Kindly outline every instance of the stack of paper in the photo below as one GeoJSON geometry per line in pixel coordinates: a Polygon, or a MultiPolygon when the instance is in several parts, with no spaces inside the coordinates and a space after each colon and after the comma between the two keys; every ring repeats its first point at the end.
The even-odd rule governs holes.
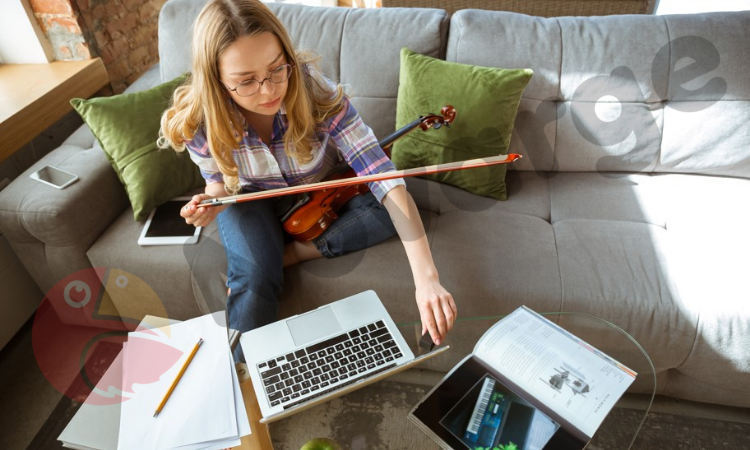
{"type": "Polygon", "coordinates": [[[178,449],[183,450],[222,449],[240,445],[240,438],[251,433],[229,344],[224,311],[198,318],[155,328],[143,322],[137,331],[130,333],[121,353],[98,384],[94,395],[116,391],[110,386],[118,386],[117,394],[123,397],[121,404],[104,407],[85,404],[59,439],[68,447],[89,449],[104,448],[116,448],[120,450],[178,449]],[[203,342],[158,416],[154,417],[154,412],[171,385],[195,345],[202,338],[203,342]],[[84,425],[78,417],[87,419],[84,425]]]}

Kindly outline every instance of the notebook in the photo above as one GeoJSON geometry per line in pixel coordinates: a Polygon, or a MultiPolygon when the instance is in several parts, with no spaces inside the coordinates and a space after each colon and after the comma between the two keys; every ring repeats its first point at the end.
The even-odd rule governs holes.
{"type": "Polygon", "coordinates": [[[375,292],[369,290],[304,313],[243,333],[240,340],[262,415],[260,422],[266,423],[281,419],[349,392],[353,391],[406,369],[448,350],[448,346],[441,347],[416,358],[375,292]]]}

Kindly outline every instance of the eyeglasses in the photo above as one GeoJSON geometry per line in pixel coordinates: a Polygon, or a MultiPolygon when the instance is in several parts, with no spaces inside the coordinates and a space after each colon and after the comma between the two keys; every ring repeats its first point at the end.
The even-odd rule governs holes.
{"type": "Polygon", "coordinates": [[[230,91],[234,91],[237,95],[245,97],[254,95],[259,92],[262,85],[267,81],[269,81],[273,84],[281,84],[287,81],[290,77],[292,73],[292,69],[294,66],[290,64],[283,64],[272,71],[270,76],[259,81],[255,79],[247,80],[238,84],[234,89],[226,88],[230,91]]]}

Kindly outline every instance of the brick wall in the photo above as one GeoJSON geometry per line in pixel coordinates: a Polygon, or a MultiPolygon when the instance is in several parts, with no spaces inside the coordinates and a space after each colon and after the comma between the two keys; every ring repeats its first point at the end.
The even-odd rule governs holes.
{"type": "Polygon", "coordinates": [[[120,93],[146,70],[158,61],[157,33],[158,13],[166,0],[29,0],[36,17],[52,46],[57,60],[80,60],[98,56],[102,58],[109,74],[112,93],[120,93]]]}
{"type": "Polygon", "coordinates": [[[121,92],[146,70],[158,61],[158,43],[157,36],[158,14],[166,0],[74,0],[78,7],[82,19],[90,33],[98,52],[108,70],[113,91],[117,93],[121,92]]]}
{"type": "Polygon", "coordinates": [[[53,50],[55,60],[82,60],[91,58],[88,44],[85,40],[82,29],[78,22],[73,6],[69,0],[29,0],[32,9],[53,50]]]}

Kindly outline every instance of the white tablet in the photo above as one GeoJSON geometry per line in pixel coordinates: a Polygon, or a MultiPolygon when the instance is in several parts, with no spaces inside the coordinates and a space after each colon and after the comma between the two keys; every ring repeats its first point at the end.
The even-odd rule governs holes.
{"type": "Polygon", "coordinates": [[[202,227],[196,227],[186,223],[184,218],[180,216],[180,210],[186,203],[190,201],[191,197],[178,197],[168,201],[154,209],[149,215],[137,243],[142,246],[153,245],[173,245],[192,244],[197,243],[202,227]]]}

